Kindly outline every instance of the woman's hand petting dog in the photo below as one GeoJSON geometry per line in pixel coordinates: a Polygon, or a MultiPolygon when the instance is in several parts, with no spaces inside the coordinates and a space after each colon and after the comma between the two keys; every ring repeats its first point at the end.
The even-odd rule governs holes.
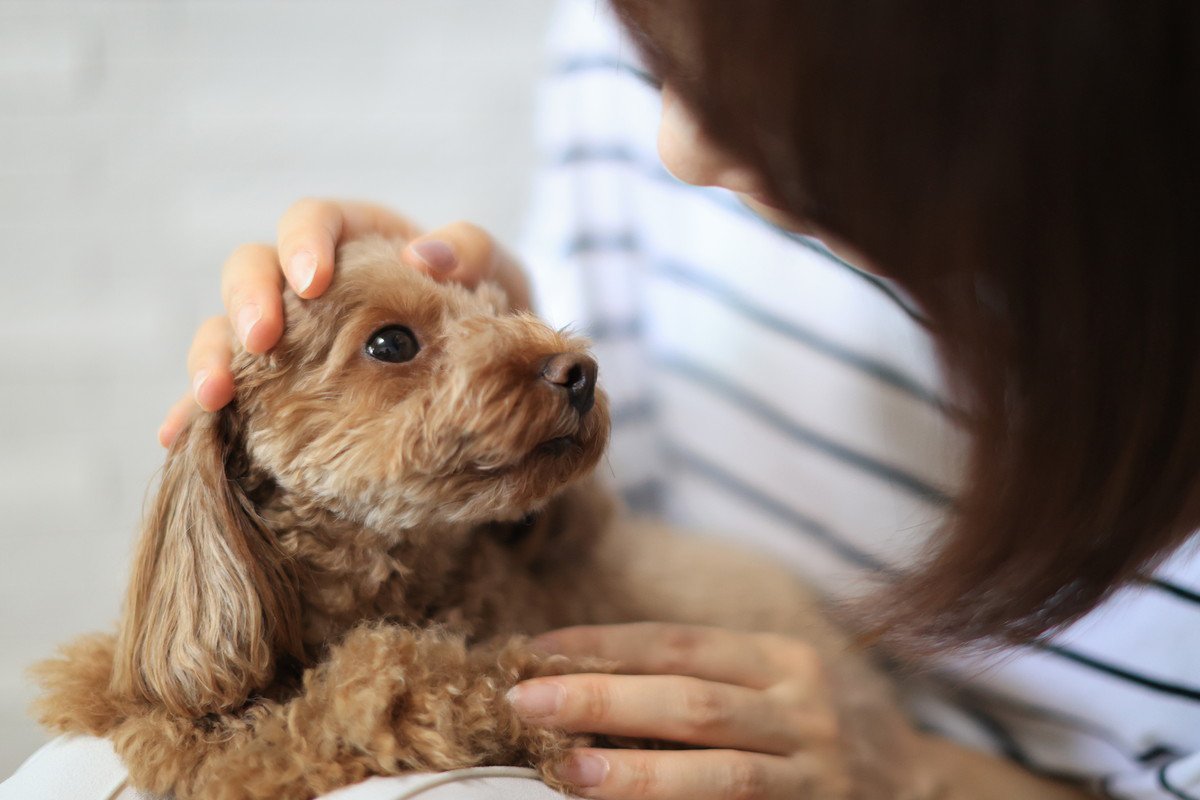
{"type": "Polygon", "coordinates": [[[304,198],[290,207],[279,220],[276,244],[247,244],[235,249],[223,267],[221,286],[226,315],[210,318],[197,329],[187,359],[191,389],[170,408],[157,434],[161,444],[168,447],[190,417],[200,409],[212,412],[227,405],[234,395],[231,365],[233,335],[252,353],[264,353],[276,344],[283,330],[282,289],[284,279],[300,297],[308,299],[322,295],[333,278],[335,248],[340,242],[372,234],[404,238],[410,242],[402,254],[402,262],[439,280],[450,280],[471,287],[487,279],[503,287],[514,310],[530,308],[529,281],[519,264],[483,229],[462,220],[425,233],[407,218],[381,206],[363,202],[304,198]]]}
{"type": "Polygon", "coordinates": [[[542,635],[534,644],[547,651],[572,657],[595,656],[617,663],[619,674],[576,674],[527,680],[510,691],[509,699],[523,719],[566,731],[663,740],[712,749],[645,750],[577,749],[564,763],[561,777],[584,796],[613,800],[704,800],[708,798],[810,798],[817,800],[871,796],[924,797],[928,776],[922,774],[923,738],[900,715],[880,714],[869,723],[887,731],[887,750],[873,752],[864,771],[860,742],[851,748],[852,733],[824,662],[814,648],[797,639],[773,634],[749,634],[714,628],[647,623],[574,627],[542,635]],[[881,780],[891,788],[885,796],[870,791],[881,780]]]}

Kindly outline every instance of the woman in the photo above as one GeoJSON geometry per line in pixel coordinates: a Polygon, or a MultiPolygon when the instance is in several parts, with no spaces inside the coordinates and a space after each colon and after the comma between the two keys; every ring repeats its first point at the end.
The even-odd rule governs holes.
{"type": "MultiPolygon", "coordinates": [[[[931,14],[908,4],[730,3],[717,0],[617,0],[616,7],[664,90],[659,152],[676,177],[737,192],[756,213],[789,229],[815,232],[849,261],[895,280],[927,321],[950,382],[953,412],[971,438],[967,467],[946,528],[920,566],[862,606],[876,632],[908,653],[936,653],[982,639],[1022,644],[1074,621],[1174,552],[1200,524],[1200,329],[1192,306],[1200,281],[1184,245],[1200,205],[1196,159],[1189,152],[1198,135],[1196,38],[1200,13],[1183,6],[965,4],[931,14]]],[[[853,795],[856,777],[838,769],[836,725],[824,700],[819,666],[799,643],[701,631],[623,627],[561,631],[545,641],[562,651],[613,656],[641,675],[578,676],[526,683],[513,696],[518,708],[546,723],[581,730],[682,738],[720,749],[676,752],[582,751],[567,769],[588,795],[603,798],[853,795]]],[[[268,350],[280,333],[279,272],[306,298],[328,286],[335,242],[370,230],[414,234],[404,218],[367,204],[305,201],[281,219],[278,245],[243,247],[228,262],[222,284],[233,328],[251,350],[268,350]]],[[[912,730],[912,763],[895,766],[916,796],[1074,797],[1083,791],[912,730]]],[[[404,255],[413,267],[467,283],[495,277],[522,301],[530,296],[518,266],[480,229],[462,222],[418,237],[404,255]]],[[[1120,796],[1195,797],[1193,744],[1180,737],[1165,757],[1146,749],[1144,774],[1109,788],[1120,796]]],[[[211,411],[230,398],[227,323],[215,319],[200,329],[189,362],[198,402],[211,411]]],[[[161,434],[168,440],[189,410],[191,399],[174,408],[161,434]]],[[[1041,647],[1079,661],[1088,658],[1055,642],[1041,647]]],[[[1160,688],[1188,688],[1146,678],[1160,688]]]]}

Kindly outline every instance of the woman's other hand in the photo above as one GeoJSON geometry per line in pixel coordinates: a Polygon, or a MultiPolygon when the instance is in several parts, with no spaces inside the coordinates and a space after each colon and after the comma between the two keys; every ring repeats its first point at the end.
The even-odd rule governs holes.
{"type": "Polygon", "coordinates": [[[564,764],[560,776],[586,796],[614,800],[699,800],[723,798],[851,798],[861,796],[854,784],[853,760],[843,737],[842,721],[823,662],[811,646],[799,640],[771,634],[747,634],[716,628],[641,623],[628,625],[575,627],[552,632],[534,641],[542,649],[571,656],[596,656],[617,662],[621,674],[578,674],[534,679],[521,683],[509,694],[517,712],[531,722],[572,731],[664,740],[712,749],[649,750],[579,749],[564,764]]]}
{"type": "Polygon", "coordinates": [[[654,623],[574,627],[547,633],[534,642],[546,651],[577,657],[594,656],[617,662],[620,674],[572,674],[527,680],[511,690],[509,700],[526,720],[562,730],[680,742],[692,749],[664,750],[580,748],[563,763],[560,776],[584,797],[608,800],[873,800],[892,797],[913,800],[1006,800],[1017,797],[1045,800],[1083,800],[1091,795],[1073,786],[1036,776],[1017,766],[916,731],[896,706],[878,702],[853,710],[837,693],[856,690],[832,679],[828,665],[808,643],[786,636],[654,623]]]}
{"type": "Polygon", "coordinates": [[[236,248],[224,265],[220,289],[227,314],[205,320],[195,335],[186,361],[192,389],[171,407],[157,435],[164,447],[170,444],[194,412],[218,410],[232,400],[234,389],[230,364],[234,335],[253,353],[267,352],[279,339],[283,332],[282,289],[284,280],[303,299],[321,295],[332,282],[335,250],[340,242],[370,234],[380,234],[410,240],[401,257],[404,263],[441,280],[452,280],[471,287],[486,279],[496,281],[505,289],[514,308],[530,307],[529,281],[520,267],[483,228],[461,221],[424,233],[412,221],[388,209],[365,202],[305,199],[290,207],[279,221],[276,244],[249,244],[236,248]]]}

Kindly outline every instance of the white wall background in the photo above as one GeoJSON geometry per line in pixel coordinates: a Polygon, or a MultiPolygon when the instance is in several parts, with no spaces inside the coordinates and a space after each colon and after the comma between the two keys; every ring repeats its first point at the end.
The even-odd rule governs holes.
{"type": "Polygon", "coordinates": [[[239,242],[273,238],[275,219],[293,199],[309,194],[374,198],[432,225],[468,217],[513,242],[520,222],[533,155],[529,129],[533,87],[541,66],[541,40],[553,0],[144,0],[0,0],[0,780],[45,738],[24,714],[33,692],[21,671],[76,633],[110,626],[115,618],[143,497],[163,457],[154,437],[163,412],[186,385],[184,358],[195,325],[220,309],[218,278],[223,259],[239,242]]]}

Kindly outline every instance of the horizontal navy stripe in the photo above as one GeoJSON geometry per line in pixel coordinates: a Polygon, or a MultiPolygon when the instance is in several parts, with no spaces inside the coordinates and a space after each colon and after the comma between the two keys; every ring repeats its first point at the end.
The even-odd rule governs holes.
{"type": "MultiPolygon", "coordinates": [[[[548,156],[550,166],[561,167],[598,162],[618,163],[653,181],[669,184],[676,188],[703,197],[738,217],[750,220],[778,236],[819,254],[842,267],[849,269],[888,293],[895,301],[899,300],[877,277],[862,271],[840,258],[817,240],[785,229],[758,215],[738,200],[732,193],[718,188],[692,186],[681,181],[669,172],[658,160],[645,158],[636,148],[620,143],[600,145],[594,144],[574,143],[555,155],[548,156]]],[[[900,303],[906,310],[908,305],[900,303]]]]}
{"type": "Polygon", "coordinates": [[[977,722],[999,746],[1003,754],[1012,761],[1033,773],[1051,779],[1078,785],[1082,785],[1090,780],[1090,776],[1079,773],[1049,768],[1040,764],[1023,749],[1009,731],[1000,723],[980,710],[970,706],[964,706],[963,710],[977,722]]]}
{"type": "Polygon", "coordinates": [[[1161,578],[1151,578],[1146,581],[1147,584],[1162,591],[1166,592],[1176,597],[1192,603],[1200,604],[1200,593],[1185,588],[1161,578]]]}
{"type": "Polygon", "coordinates": [[[643,514],[660,513],[662,509],[665,487],[662,481],[655,479],[649,479],[621,489],[620,494],[625,506],[632,511],[643,514]]]}
{"type": "Polygon", "coordinates": [[[613,162],[629,168],[647,178],[660,182],[669,183],[681,188],[688,186],[673,176],[658,162],[643,158],[632,146],[619,143],[600,145],[596,144],[574,143],[554,155],[547,156],[550,167],[562,167],[601,162],[613,162]]]}
{"type": "Polygon", "coordinates": [[[569,257],[575,257],[584,256],[596,253],[609,253],[613,252],[641,254],[641,249],[637,235],[632,231],[624,231],[608,234],[601,234],[590,231],[583,231],[568,243],[565,255],[569,257]]]}
{"type": "Polygon", "coordinates": [[[704,190],[713,201],[732,212],[761,222],[781,236],[804,248],[820,254],[826,259],[871,285],[886,296],[911,319],[922,327],[928,328],[930,323],[923,313],[896,290],[888,281],[845,260],[824,245],[819,239],[790,231],[760,216],[746,205],[734,194],[724,189],[709,188],[704,190]]]}
{"type": "Polygon", "coordinates": [[[674,463],[703,478],[744,502],[775,518],[828,548],[844,560],[857,566],[875,571],[885,575],[895,575],[882,562],[856,547],[828,526],[796,510],[736,477],[731,473],[675,442],[665,441],[663,454],[674,463]]]}
{"type": "MultiPolygon", "coordinates": [[[[1052,770],[1041,767],[1027,756],[1007,730],[995,720],[977,709],[962,707],[962,711],[975,722],[977,730],[986,738],[991,740],[997,752],[1032,773],[1063,782],[1082,785],[1088,778],[1076,774],[1052,770]]],[[[918,721],[913,723],[923,732],[931,732],[946,740],[956,738],[945,730],[940,730],[918,721]]]]}
{"type": "Polygon", "coordinates": [[[591,145],[576,143],[556,155],[548,157],[550,165],[560,167],[602,161],[616,162],[632,168],[645,177],[697,193],[737,216],[752,220],[773,233],[799,246],[817,253],[839,267],[849,271],[882,293],[908,316],[923,327],[929,327],[929,322],[922,312],[904,298],[882,278],[858,268],[836,255],[817,239],[787,230],[763,218],[744,205],[731,193],[726,190],[702,187],[692,187],[678,180],[657,162],[650,162],[642,157],[632,148],[622,144],[604,145],[591,145]]]}
{"type": "Polygon", "coordinates": [[[1137,761],[1144,764],[1148,764],[1165,760],[1175,760],[1179,758],[1181,754],[1172,747],[1161,744],[1157,744],[1148,748],[1136,756],[1137,761]]]}
{"type": "Polygon", "coordinates": [[[551,76],[575,75],[586,72],[602,70],[627,74],[655,90],[661,90],[661,82],[645,69],[607,54],[593,54],[576,56],[561,62],[551,69],[551,76]]]}
{"type": "Polygon", "coordinates": [[[653,417],[654,406],[652,401],[648,398],[639,398],[639,399],[622,403],[613,407],[610,413],[611,424],[615,428],[646,421],[653,417]]]}
{"type": "Polygon", "coordinates": [[[976,706],[964,703],[961,708],[995,744],[1001,753],[1014,762],[1027,768],[1031,768],[1031,761],[1009,731],[998,721],[976,706]]]}
{"type": "Polygon", "coordinates": [[[937,506],[950,506],[953,500],[944,492],[905,470],[885,463],[815,431],[792,420],[779,410],[706,367],[676,354],[657,354],[654,361],[657,366],[701,386],[726,400],[797,443],[801,443],[834,459],[937,506]]]}
{"type": "MultiPolygon", "coordinates": [[[[977,705],[989,707],[995,711],[1063,728],[1072,734],[1085,736],[1103,744],[1134,765],[1144,763],[1145,757],[1155,750],[1163,751],[1168,749],[1160,746],[1141,753],[1134,752],[1123,738],[1092,720],[1032,703],[1025,699],[1018,699],[995,689],[972,686],[961,691],[977,705]]],[[[940,680],[949,685],[961,685],[961,678],[943,676],[940,680]]]]}
{"type": "Polygon", "coordinates": [[[900,370],[877,359],[860,354],[801,325],[760,308],[727,284],[712,276],[678,263],[656,262],[650,266],[654,273],[668,279],[700,290],[760,326],[789,338],[827,356],[837,360],[944,412],[945,407],[941,399],[900,370]]]}
{"type": "Polygon", "coordinates": [[[1168,778],[1166,772],[1171,764],[1164,764],[1159,769],[1157,773],[1158,781],[1161,787],[1175,797],[1185,800],[1197,800],[1196,797],[1183,791],[1171,783],[1168,778]]]}
{"type": "Polygon", "coordinates": [[[1108,663],[1097,658],[1076,652],[1066,647],[1045,642],[1035,642],[1029,646],[1069,660],[1093,670],[1160,693],[1193,701],[1200,701],[1200,689],[1142,675],[1131,670],[1108,663]]]}
{"type": "Polygon", "coordinates": [[[641,320],[637,318],[622,320],[607,320],[596,316],[581,327],[585,337],[595,342],[635,338],[641,335],[643,328],[641,320]]]}
{"type": "MultiPolygon", "coordinates": [[[[946,405],[939,397],[897,368],[878,359],[861,354],[806,327],[763,308],[726,282],[696,267],[678,262],[655,259],[647,267],[649,272],[668,280],[697,289],[759,326],[784,336],[816,352],[821,353],[932,406],[945,413],[946,405]]],[[[577,238],[570,250],[570,254],[576,256],[592,253],[637,250],[636,241],[632,234],[618,234],[604,237],[584,233],[577,238]]],[[[605,338],[612,323],[598,322],[587,326],[587,333],[595,339],[605,338]]],[[[641,330],[635,321],[619,323],[621,329],[641,330]]]]}

